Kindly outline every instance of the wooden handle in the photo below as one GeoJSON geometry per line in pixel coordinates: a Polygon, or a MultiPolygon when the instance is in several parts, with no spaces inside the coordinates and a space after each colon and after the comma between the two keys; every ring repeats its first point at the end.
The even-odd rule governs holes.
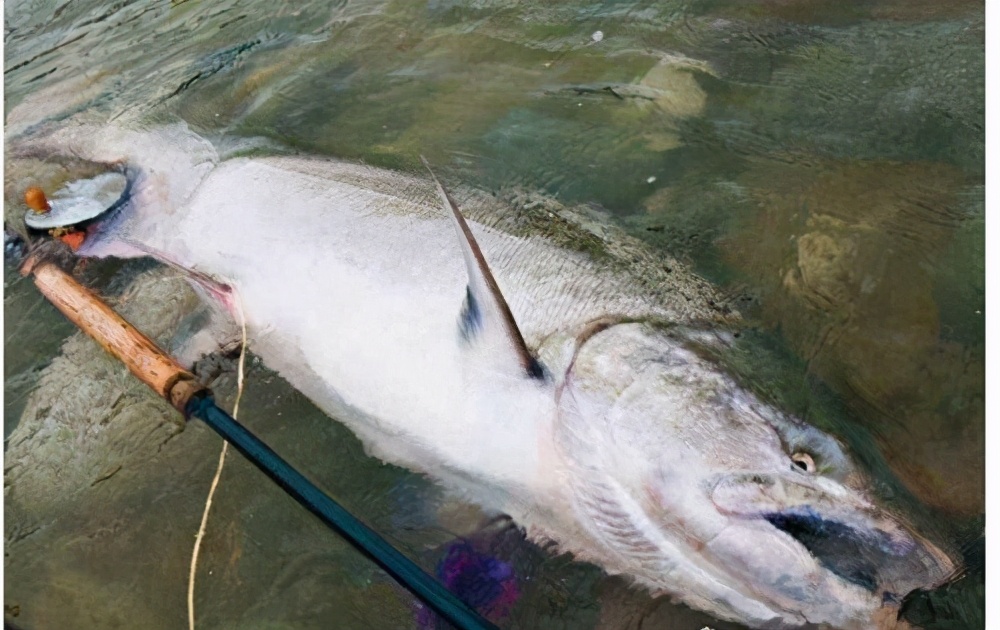
{"type": "Polygon", "coordinates": [[[184,414],[187,403],[196,393],[208,390],[186,370],[152,341],[119,315],[97,296],[53,264],[34,260],[29,258],[21,268],[23,275],[33,274],[36,286],[53,305],[82,330],[97,341],[106,351],[124,363],[133,374],[184,414]]]}

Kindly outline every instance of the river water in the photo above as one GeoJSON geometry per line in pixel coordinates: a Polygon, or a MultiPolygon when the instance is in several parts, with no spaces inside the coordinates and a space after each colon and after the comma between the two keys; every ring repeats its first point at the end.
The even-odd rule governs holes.
{"type": "MultiPolygon", "coordinates": [[[[302,151],[416,172],[420,153],[486,191],[522,187],[605,209],[632,234],[683,260],[721,288],[749,325],[731,362],[759,391],[849,442],[898,502],[964,553],[969,575],[935,593],[913,596],[904,609],[908,620],[927,628],[981,627],[983,611],[982,526],[984,519],[984,19],[982,2],[756,0],[664,2],[266,2],[38,1],[5,3],[5,119],[8,139],[77,115],[96,120],[183,121],[205,136],[252,153],[302,151]]],[[[261,434],[318,475],[328,488],[430,568],[455,553],[511,567],[519,582],[492,611],[504,627],[731,627],[637,592],[590,566],[548,556],[499,523],[469,534],[478,518],[414,475],[365,458],[359,444],[260,365],[248,377],[247,423],[261,422],[261,434]],[[453,546],[457,529],[472,542],[467,549],[453,546]]],[[[403,595],[345,547],[336,544],[237,461],[224,477],[198,598],[204,627],[329,627],[399,627],[424,623],[403,595]]],[[[164,532],[131,535],[114,563],[61,547],[23,571],[24,589],[6,586],[5,617],[26,627],[63,627],[73,610],[87,613],[74,627],[175,627],[183,622],[187,556],[218,444],[207,432],[188,428],[189,457],[160,495],[191,494],[162,514],[189,512],[164,532]],[[117,598],[139,571],[159,571],[165,601],[129,609],[117,598]],[[32,608],[65,609],[47,618],[32,608]]],[[[5,439],[14,430],[39,377],[73,331],[9,266],[5,271],[5,439]]],[[[89,270],[99,290],[120,269],[89,270]]],[[[132,499],[147,510],[163,496],[137,491],[132,499]]],[[[9,215],[19,182],[8,177],[4,187],[9,215]]],[[[18,575],[19,564],[6,556],[7,576],[18,575]]]]}

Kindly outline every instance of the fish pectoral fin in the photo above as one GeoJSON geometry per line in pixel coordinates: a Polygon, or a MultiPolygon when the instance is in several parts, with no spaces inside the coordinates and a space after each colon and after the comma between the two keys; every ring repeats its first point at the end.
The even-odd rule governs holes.
{"type": "Polygon", "coordinates": [[[468,282],[466,295],[460,314],[459,329],[463,338],[470,342],[484,334],[500,334],[507,348],[513,353],[524,372],[531,378],[545,379],[545,370],[528,348],[505,299],[468,224],[456,203],[435,175],[426,159],[420,156],[436,186],[445,209],[452,218],[458,235],[468,274],[468,282]]]}

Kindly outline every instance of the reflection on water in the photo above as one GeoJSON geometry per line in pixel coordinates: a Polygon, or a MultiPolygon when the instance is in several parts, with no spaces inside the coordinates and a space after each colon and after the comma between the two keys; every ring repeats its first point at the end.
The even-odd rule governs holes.
{"type": "MultiPolygon", "coordinates": [[[[257,151],[304,150],[415,171],[419,152],[484,190],[542,189],[566,201],[600,204],[645,241],[686,259],[725,290],[757,331],[743,342],[759,364],[747,378],[818,422],[836,415],[840,432],[893,472],[927,519],[973,559],[984,506],[984,52],[982,3],[885,0],[862,3],[777,1],[540,3],[370,2],[271,4],[249,1],[208,2],[9,2],[5,7],[5,110],[9,136],[82,112],[93,119],[184,120],[209,137],[263,137],[257,151]]],[[[553,576],[524,591],[507,616],[513,628],[562,619],[568,626],[632,627],[646,617],[667,625],[694,613],[650,603],[593,570],[516,545],[498,563],[531,555],[530,570],[553,576]]],[[[39,369],[55,356],[70,329],[7,271],[5,437],[17,419],[39,369]]],[[[207,549],[207,562],[233,579],[230,587],[204,585],[218,625],[264,617],[268,601],[257,602],[241,617],[235,591],[250,599],[267,564],[241,574],[278,522],[273,507],[258,532],[239,519],[207,549]]],[[[313,623],[323,605],[349,611],[372,596],[362,565],[306,581],[291,577],[320,572],[328,538],[316,534],[316,559],[280,570],[289,582],[276,591],[294,602],[273,617],[313,623]]],[[[926,626],[981,619],[981,572],[909,609],[926,626]]],[[[371,485],[375,465],[355,454],[359,470],[344,469],[329,487],[356,494],[365,517],[396,490],[371,485]]],[[[235,499],[261,492],[255,481],[232,482],[231,515],[247,509],[235,499]]],[[[445,549],[426,526],[411,549],[445,549]]],[[[267,404],[268,386],[250,381],[263,410],[289,409],[267,404]]],[[[285,447],[312,462],[303,444],[290,439],[285,447]]],[[[4,196],[13,201],[18,184],[8,177],[4,196]]],[[[419,483],[397,470],[398,484],[419,483]]],[[[429,552],[426,567],[441,560],[429,552]]]]}

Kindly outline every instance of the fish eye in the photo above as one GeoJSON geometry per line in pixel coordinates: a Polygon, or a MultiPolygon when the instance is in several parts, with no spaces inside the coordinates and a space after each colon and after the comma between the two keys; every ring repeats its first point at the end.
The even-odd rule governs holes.
{"type": "Polygon", "coordinates": [[[811,455],[800,451],[793,454],[791,457],[793,464],[804,472],[809,473],[815,473],[816,469],[815,463],[811,455]]]}

